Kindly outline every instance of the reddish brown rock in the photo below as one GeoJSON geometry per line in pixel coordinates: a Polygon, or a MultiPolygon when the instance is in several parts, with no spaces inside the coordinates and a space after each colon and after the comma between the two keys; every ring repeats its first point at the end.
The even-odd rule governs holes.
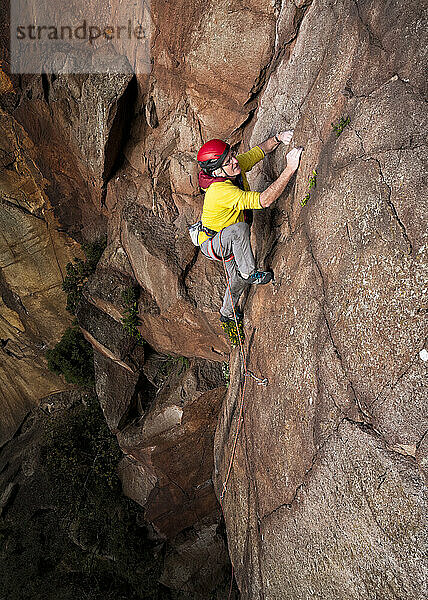
{"type": "Polygon", "coordinates": [[[166,364],[167,374],[163,386],[138,420],[121,431],[118,438],[123,451],[144,470],[153,487],[148,498],[138,500],[146,509],[146,516],[154,525],[159,532],[171,539],[181,531],[191,526],[206,516],[219,512],[211,481],[213,441],[216,418],[224,392],[222,371],[219,364],[197,361],[188,370],[182,361],[171,359],[166,364]]]}
{"type": "MultiPolygon", "coordinates": [[[[81,315],[82,326],[96,349],[97,387],[107,419],[128,455],[122,466],[126,493],[144,505],[159,531],[181,540],[164,577],[177,588],[200,590],[193,566],[208,578],[198,558],[219,542],[213,526],[219,515],[210,484],[211,442],[223,391],[215,377],[203,392],[199,388],[207,373],[193,381],[195,365],[153,398],[144,394],[146,378],[157,388],[158,357],[137,356],[122,338],[120,292],[129,282],[139,282],[140,332],[158,352],[222,362],[229,350],[218,324],[218,310],[224,289],[222,267],[203,258],[191,244],[185,227],[199,218],[202,204],[194,158],[201,143],[212,137],[226,137],[244,150],[283,129],[294,128],[294,144],[305,148],[299,170],[285,194],[269,210],[256,212],[252,238],[259,263],[275,269],[275,284],[249,292],[245,325],[250,368],[270,381],[265,389],[248,380],[244,417],[224,504],[230,553],[243,598],[293,598],[420,600],[423,579],[419,561],[422,542],[422,467],[426,466],[425,361],[420,356],[426,341],[426,135],[424,14],[419,2],[356,0],[283,1],[274,5],[250,3],[244,7],[179,0],[172,3],[153,2],[153,68],[149,78],[75,78],[11,80],[19,95],[16,105],[7,84],[6,104],[14,109],[40,150],[44,176],[51,184],[49,195],[64,226],[75,235],[90,238],[107,227],[109,246],[87,291],[88,305],[81,315]],[[348,114],[351,122],[337,139],[331,126],[348,114]],[[102,107],[101,124],[86,130],[83,122],[94,123],[96,102],[102,107]],[[302,206],[314,168],[318,178],[307,205],[302,206]],[[49,106],[54,97],[59,102],[51,116],[49,106]]],[[[229,466],[239,410],[238,355],[234,352],[229,393],[222,407],[215,440],[215,488],[219,497],[229,466]]],[[[282,170],[287,149],[282,146],[252,171],[253,188],[263,190],[282,170]]]]}
{"type": "MultiPolygon", "coordinates": [[[[419,354],[427,340],[423,291],[426,284],[426,205],[414,194],[424,186],[422,161],[425,155],[426,111],[421,95],[422,82],[417,69],[414,78],[408,75],[408,41],[401,42],[397,31],[416,31],[419,15],[418,3],[412,3],[404,13],[397,2],[389,12],[376,1],[361,3],[313,3],[304,15],[292,53],[279,61],[262,95],[251,143],[264,138],[270,126],[295,128],[295,144],[306,147],[295,182],[270,211],[256,216],[255,239],[261,256],[275,272],[275,285],[250,294],[246,307],[250,343],[250,367],[270,380],[266,389],[247,384],[245,415],[224,503],[232,561],[243,598],[321,597],[326,598],[422,598],[424,574],[421,565],[424,460],[426,365],[419,354]],[[337,139],[330,126],[349,114],[351,122],[337,139]],[[313,168],[318,173],[307,207],[301,206],[313,168]],[[336,27],[338,17],[343,25],[339,34],[336,27]]],[[[237,423],[239,392],[237,384],[231,388],[216,434],[216,489],[220,495],[228,469],[237,423]]],[[[257,190],[266,185],[267,173],[264,169],[253,180],[257,190]]],[[[279,155],[269,162],[273,177],[283,164],[279,155]]],[[[420,52],[420,41],[414,40],[414,53],[420,52]]],[[[236,360],[231,378],[239,376],[236,360]]]]}

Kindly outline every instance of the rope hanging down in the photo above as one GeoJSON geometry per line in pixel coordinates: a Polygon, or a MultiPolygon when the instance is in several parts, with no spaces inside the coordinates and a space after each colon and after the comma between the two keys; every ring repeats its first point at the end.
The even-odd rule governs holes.
{"type": "Polygon", "coordinates": [[[221,230],[219,236],[219,244],[229,293],[236,327],[238,335],[243,368],[244,368],[244,381],[240,401],[240,407],[238,420],[238,424],[236,430],[231,454],[228,469],[220,497],[220,502],[221,506],[227,488],[227,484],[231,471],[237,443],[238,438],[243,418],[244,399],[247,377],[251,377],[256,381],[258,385],[267,386],[268,382],[267,378],[258,378],[253,372],[247,368],[247,359],[239,329],[237,317],[232,295],[229,277],[227,271],[223,251],[221,239],[221,230]]]}
{"type": "MultiPolygon", "coordinates": [[[[237,332],[240,346],[240,352],[244,369],[244,382],[242,388],[238,421],[228,468],[219,501],[224,516],[223,501],[227,488],[228,481],[231,471],[235,454],[237,442],[243,420],[243,413],[245,390],[248,376],[252,378],[256,381],[257,385],[267,386],[268,382],[267,378],[260,378],[247,368],[247,360],[242,341],[231,290],[229,277],[227,272],[221,240],[221,230],[219,236],[219,244],[229,293],[237,332]]],[[[230,600],[232,588],[234,572],[233,563],[231,563],[231,580],[228,598],[230,600]]]]}

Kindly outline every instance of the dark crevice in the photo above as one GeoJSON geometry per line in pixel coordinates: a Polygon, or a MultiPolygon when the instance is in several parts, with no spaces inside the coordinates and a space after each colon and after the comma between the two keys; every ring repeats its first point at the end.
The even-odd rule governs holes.
{"type": "Polygon", "coordinates": [[[248,106],[257,101],[261,93],[264,89],[271,75],[276,69],[283,58],[288,48],[296,39],[299,33],[302,22],[308,10],[312,4],[312,0],[309,2],[296,9],[293,33],[289,39],[282,44],[276,53],[272,53],[271,57],[265,66],[261,70],[250,92],[248,100],[244,103],[244,107],[248,106]]]}
{"type": "Polygon", "coordinates": [[[0,269],[0,296],[7,307],[17,313],[22,317],[22,314],[26,316],[29,314],[27,310],[23,304],[21,298],[14,292],[10,288],[8,284],[1,268],[0,269]]]}
{"type": "Polygon", "coordinates": [[[142,370],[135,386],[134,392],[129,402],[128,407],[120,419],[116,429],[120,432],[122,432],[127,428],[137,424],[141,425],[142,419],[147,412],[154,401],[156,396],[156,388],[147,378],[142,370]]]}
{"type": "Polygon", "coordinates": [[[135,75],[130,81],[123,94],[118,98],[116,103],[111,104],[109,117],[107,123],[112,119],[108,137],[104,150],[104,162],[102,194],[102,204],[104,204],[107,191],[107,184],[116,174],[124,164],[125,160],[125,156],[124,149],[130,137],[130,131],[134,114],[134,109],[138,94],[138,87],[135,75]]]}
{"type": "Polygon", "coordinates": [[[44,98],[47,104],[49,104],[49,95],[50,85],[48,76],[46,73],[42,73],[41,76],[41,80],[44,98]]]}
{"type": "Polygon", "coordinates": [[[234,129],[230,135],[236,134],[237,132],[242,131],[247,127],[252,120],[256,111],[257,107],[253,107],[249,112],[247,116],[243,122],[235,129],[234,129]]]}
{"type": "Polygon", "coordinates": [[[188,293],[188,289],[186,283],[186,279],[189,273],[195,264],[199,255],[199,248],[195,248],[192,258],[178,276],[178,287],[180,295],[196,308],[197,308],[197,303],[195,299],[188,293]]]}
{"type": "Polygon", "coordinates": [[[368,24],[362,18],[360,11],[359,5],[357,0],[352,0],[356,8],[356,12],[359,20],[363,26],[367,33],[368,37],[369,45],[376,47],[383,51],[383,52],[388,53],[388,51],[383,47],[382,42],[374,33],[370,28],[368,24]]]}
{"type": "Polygon", "coordinates": [[[379,159],[375,158],[371,158],[371,160],[375,161],[378,166],[379,173],[381,181],[386,188],[388,192],[388,196],[386,201],[388,205],[393,216],[399,225],[403,236],[406,242],[409,256],[413,251],[413,247],[409,237],[408,237],[406,229],[399,217],[395,207],[391,199],[392,194],[392,190],[385,180],[379,159]]]}

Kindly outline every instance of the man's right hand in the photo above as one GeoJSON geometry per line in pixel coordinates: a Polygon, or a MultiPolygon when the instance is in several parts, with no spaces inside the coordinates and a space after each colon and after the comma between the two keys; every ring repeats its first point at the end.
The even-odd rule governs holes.
{"type": "Polygon", "coordinates": [[[286,156],[286,165],[285,169],[288,169],[294,172],[296,171],[299,165],[300,157],[303,150],[303,148],[299,147],[300,148],[295,148],[288,152],[286,156]]]}
{"type": "Polygon", "coordinates": [[[260,194],[260,205],[264,208],[269,206],[281,195],[292,176],[297,169],[299,165],[300,158],[303,148],[299,147],[291,150],[286,156],[286,167],[277,179],[265,190],[260,194]]]}

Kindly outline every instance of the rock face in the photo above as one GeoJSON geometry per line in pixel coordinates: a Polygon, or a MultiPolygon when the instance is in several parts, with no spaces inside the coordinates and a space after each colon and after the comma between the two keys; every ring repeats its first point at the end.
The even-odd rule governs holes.
{"type": "MultiPolygon", "coordinates": [[[[158,533],[176,541],[176,550],[164,575],[165,584],[203,597],[201,579],[213,583],[226,559],[218,532],[219,508],[215,501],[227,487],[222,502],[233,569],[243,598],[418,600],[424,597],[422,563],[423,469],[426,459],[426,270],[426,20],[421,2],[363,0],[252,2],[230,8],[228,3],[177,1],[153,3],[152,71],[149,77],[25,76],[2,75],[2,105],[24,128],[35,145],[52,210],[66,232],[81,242],[108,231],[108,246],[87,289],[78,322],[95,350],[97,392],[106,418],[126,454],[121,469],[125,492],[144,506],[158,533]],[[270,381],[265,389],[246,377],[242,426],[239,422],[242,372],[237,351],[231,352],[231,383],[226,396],[219,363],[228,359],[229,348],[218,325],[218,311],[224,289],[222,266],[205,259],[191,243],[185,228],[199,217],[203,200],[197,188],[196,151],[205,140],[222,136],[243,150],[285,129],[294,129],[294,144],[305,148],[299,169],[283,196],[268,210],[255,212],[252,239],[259,264],[275,270],[275,284],[247,293],[244,321],[249,368],[270,381]],[[120,323],[124,308],[121,292],[138,285],[139,331],[151,346],[143,348],[125,334],[120,323]],[[167,353],[171,370],[164,386],[159,379],[167,353]],[[203,570],[201,556],[214,555],[212,571],[203,570]],[[350,117],[339,137],[332,128],[350,117]],[[316,176],[316,187],[309,187],[310,176],[316,176]]],[[[283,170],[287,148],[281,147],[254,168],[249,178],[254,189],[263,190],[283,170]]],[[[8,321],[22,317],[10,300],[4,300],[8,321]]]]}
{"type": "MultiPolygon", "coordinates": [[[[426,105],[422,97],[424,82],[418,68],[410,72],[408,44],[421,19],[419,3],[408,4],[405,13],[396,2],[386,10],[380,2],[313,2],[305,14],[291,52],[278,60],[263,91],[251,142],[264,138],[270,129],[295,128],[296,143],[306,147],[297,177],[287,196],[257,219],[255,238],[260,257],[274,270],[276,283],[251,296],[246,306],[248,336],[251,340],[251,364],[270,380],[267,389],[248,384],[243,425],[224,502],[231,556],[240,588],[244,598],[424,598],[423,537],[423,441],[426,430],[426,363],[419,354],[426,342],[426,205],[420,193],[426,184],[426,105]],[[350,122],[338,139],[331,128],[341,115],[350,115],[350,122]],[[313,168],[317,171],[316,185],[306,207],[301,206],[313,168]],[[398,32],[408,32],[404,44],[398,32]]],[[[216,434],[217,490],[221,492],[235,434],[240,399],[237,388],[230,393],[216,434]]],[[[277,155],[252,181],[260,190],[277,173],[283,156],[277,155]]],[[[419,41],[414,37],[412,51],[418,57],[419,41]]],[[[239,378],[237,364],[231,377],[239,378]]]]}
{"type": "Polygon", "coordinates": [[[46,193],[47,180],[43,177],[38,161],[37,149],[21,126],[7,113],[0,111],[1,142],[0,203],[0,354],[1,358],[0,381],[0,407],[2,415],[0,423],[0,446],[9,439],[19,426],[28,410],[39,400],[50,393],[69,387],[57,376],[47,370],[45,350],[53,340],[58,340],[66,326],[72,321],[65,309],[65,293],[60,289],[65,275],[65,264],[81,254],[79,245],[60,228],[46,193]]]}

